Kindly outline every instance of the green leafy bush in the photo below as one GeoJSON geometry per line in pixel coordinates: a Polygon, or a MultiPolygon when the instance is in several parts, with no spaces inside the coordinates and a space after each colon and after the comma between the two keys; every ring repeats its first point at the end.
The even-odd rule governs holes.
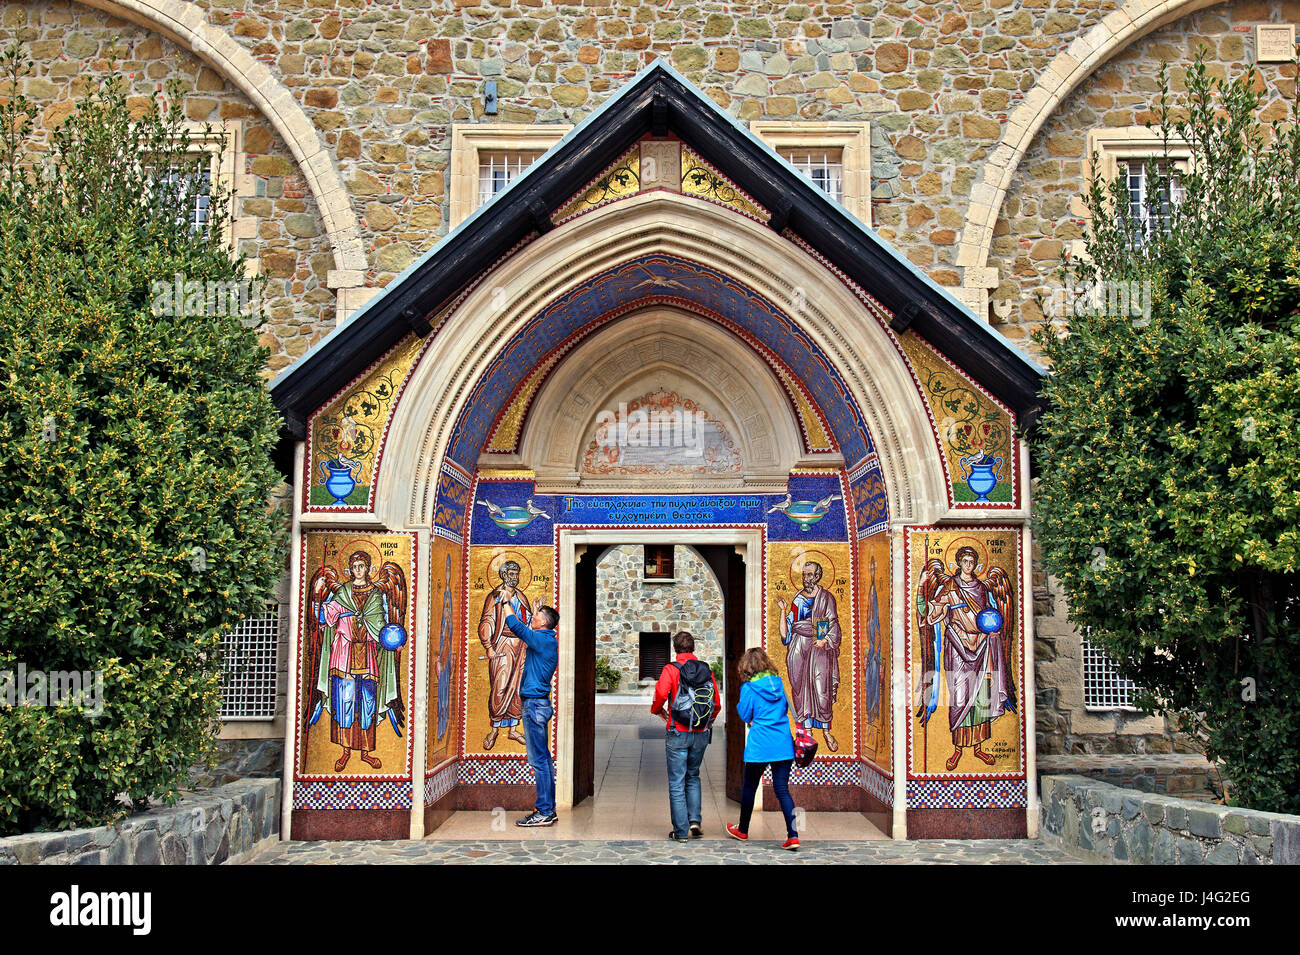
{"type": "Polygon", "coordinates": [[[603,688],[607,691],[612,691],[618,688],[621,677],[620,671],[615,668],[606,657],[599,657],[596,662],[595,671],[595,681],[597,686],[603,688]]]}
{"type": "Polygon", "coordinates": [[[193,228],[176,210],[207,156],[191,153],[179,111],[157,95],[133,117],[122,80],[115,77],[88,93],[65,123],[47,134],[33,123],[36,111],[17,91],[23,64],[15,48],[3,56],[10,83],[0,119],[0,456],[0,596],[7,622],[0,646],[0,670],[100,671],[103,682],[102,714],[94,717],[70,700],[57,707],[24,705],[26,686],[13,687],[11,707],[0,696],[0,834],[101,824],[149,798],[173,801],[192,764],[209,756],[220,702],[220,639],[242,616],[259,608],[278,574],[275,518],[267,503],[278,478],[268,458],[279,425],[261,376],[267,354],[258,345],[254,321],[238,314],[193,314],[192,308],[159,308],[158,281],[240,282],[245,270],[223,244],[224,199],[215,183],[207,225],[193,228]]]}
{"type": "Polygon", "coordinates": [[[1185,93],[1174,103],[1163,80],[1157,122],[1170,141],[1185,141],[1192,155],[1184,171],[1152,162],[1146,167],[1150,195],[1184,195],[1151,222],[1134,221],[1123,184],[1094,184],[1086,199],[1093,218],[1087,240],[1088,261],[1069,264],[1067,285],[1103,279],[1149,290],[1141,315],[1087,307],[1070,316],[1068,333],[1039,336],[1054,370],[1043,391],[1049,403],[1035,438],[1040,474],[1035,499],[1043,560],[1063,585],[1072,619],[1115,656],[1123,673],[1144,689],[1143,707],[1172,714],[1204,740],[1207,756],[1223,763],[1235,802],[1252,808],[1300,813],[1300,465],[1300,129],[1283,125],[1262,126],[1257,119],[1262,83],[1252,74],[1230,83],[1213,80],[1199,59],[1187,73],[1185,93]]]}

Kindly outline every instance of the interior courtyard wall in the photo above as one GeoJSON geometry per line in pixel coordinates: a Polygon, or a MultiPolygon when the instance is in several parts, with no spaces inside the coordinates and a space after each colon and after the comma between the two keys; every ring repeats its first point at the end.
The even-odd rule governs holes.
{"type": "Polygon", "coordinates": [[[596,652],[622,673],[619,691],[651,693],[654,679],[644,681],[639,678],[639,633],[660,632],[670,636],[681,629],[691,633],[695,641],[695,656],[711,664],[723,655],[723,596],[711,571],[693,548],[684,545],[674,546],[674,577],[672,582],[650,582],[644,578],[643,545],[624,545],[612,548],[601,558],[597,571],[596,652]]]}

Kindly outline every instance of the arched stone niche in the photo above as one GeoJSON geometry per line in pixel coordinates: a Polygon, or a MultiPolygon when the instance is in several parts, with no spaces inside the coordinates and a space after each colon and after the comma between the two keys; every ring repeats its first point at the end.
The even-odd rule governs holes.
{"type": "Polygon", "coordinates": [[[591,336],[568,355],[542,387],[525,423],[519,456],[483,455],[481,466],[523,466],[535,471],[538,491],[559,491],[577,488],[629,487],[783,490],[791,468],[803,462],[838,468],[843,462],[838,454],[805,454],[797,420],[776,375],[746,343],[706,320],[676,308],[656,307],[632,314],[591,336]],[[600,423],[620,414],[620,406],[656,391],[672,392],[697,403],[720,424],[737,446],[742,473],[713,473],[707,467],[691,468],[683,455],[686,473],[601,478],[583,474],[583,459],[600,423]]]}

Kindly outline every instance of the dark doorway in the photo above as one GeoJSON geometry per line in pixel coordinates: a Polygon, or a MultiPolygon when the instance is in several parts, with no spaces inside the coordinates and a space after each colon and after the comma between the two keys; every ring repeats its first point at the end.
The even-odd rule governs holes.
{"type": "MultiPolygon", "coordinates": [[[[591,545],[578,557],[575,569],[575,616],[573,805],[577,806],[595,792],[596,736],[595,688],[597,568],[602,556],[612,545],[591,545]]],[[[743,772],[744,728],[735,711],[734,698],[739,686],[736,667],[745,647],[745,562],[731,545],[691,544],[716,575],[723,596],[724,664],[725,675],[720,688],[723,695],[726,756],[726,798],[739,801],[743,772]]]]}

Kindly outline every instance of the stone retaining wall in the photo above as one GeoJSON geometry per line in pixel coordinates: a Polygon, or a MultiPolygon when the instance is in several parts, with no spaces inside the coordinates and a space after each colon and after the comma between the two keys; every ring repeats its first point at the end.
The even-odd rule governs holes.
{"type": "Polygon", "coordinates": [[[0,864],[55,864],[216,865],[251,848],[260,841],[279,835],[280,779],[244,779],[215,789],[184,794],[174,807],[161,807],[131,816],[113,826],[57,832],[32,833],[0,839],[0,864]]]}
{"type": "Polygon", "coordinates": [[[1143,793],[1078,776],[1048,776],[1041,779],[1042,838],[1090,861],[1148,864],[1300,864],[1300,817],[1200,803],[1163,795],[1143,793]]]}
{"type": "Polygon", "coordinates": [[[1037,761],[1039,778],[1056,775],[1079,775],[1125,788],[1147,792],[1175,795],[1185,799],[1218,800],[1223,797],[1223,785],[1217,768],[1200,754],[1180,754],[1129,756],[1040,755],[1037,761]]]}

